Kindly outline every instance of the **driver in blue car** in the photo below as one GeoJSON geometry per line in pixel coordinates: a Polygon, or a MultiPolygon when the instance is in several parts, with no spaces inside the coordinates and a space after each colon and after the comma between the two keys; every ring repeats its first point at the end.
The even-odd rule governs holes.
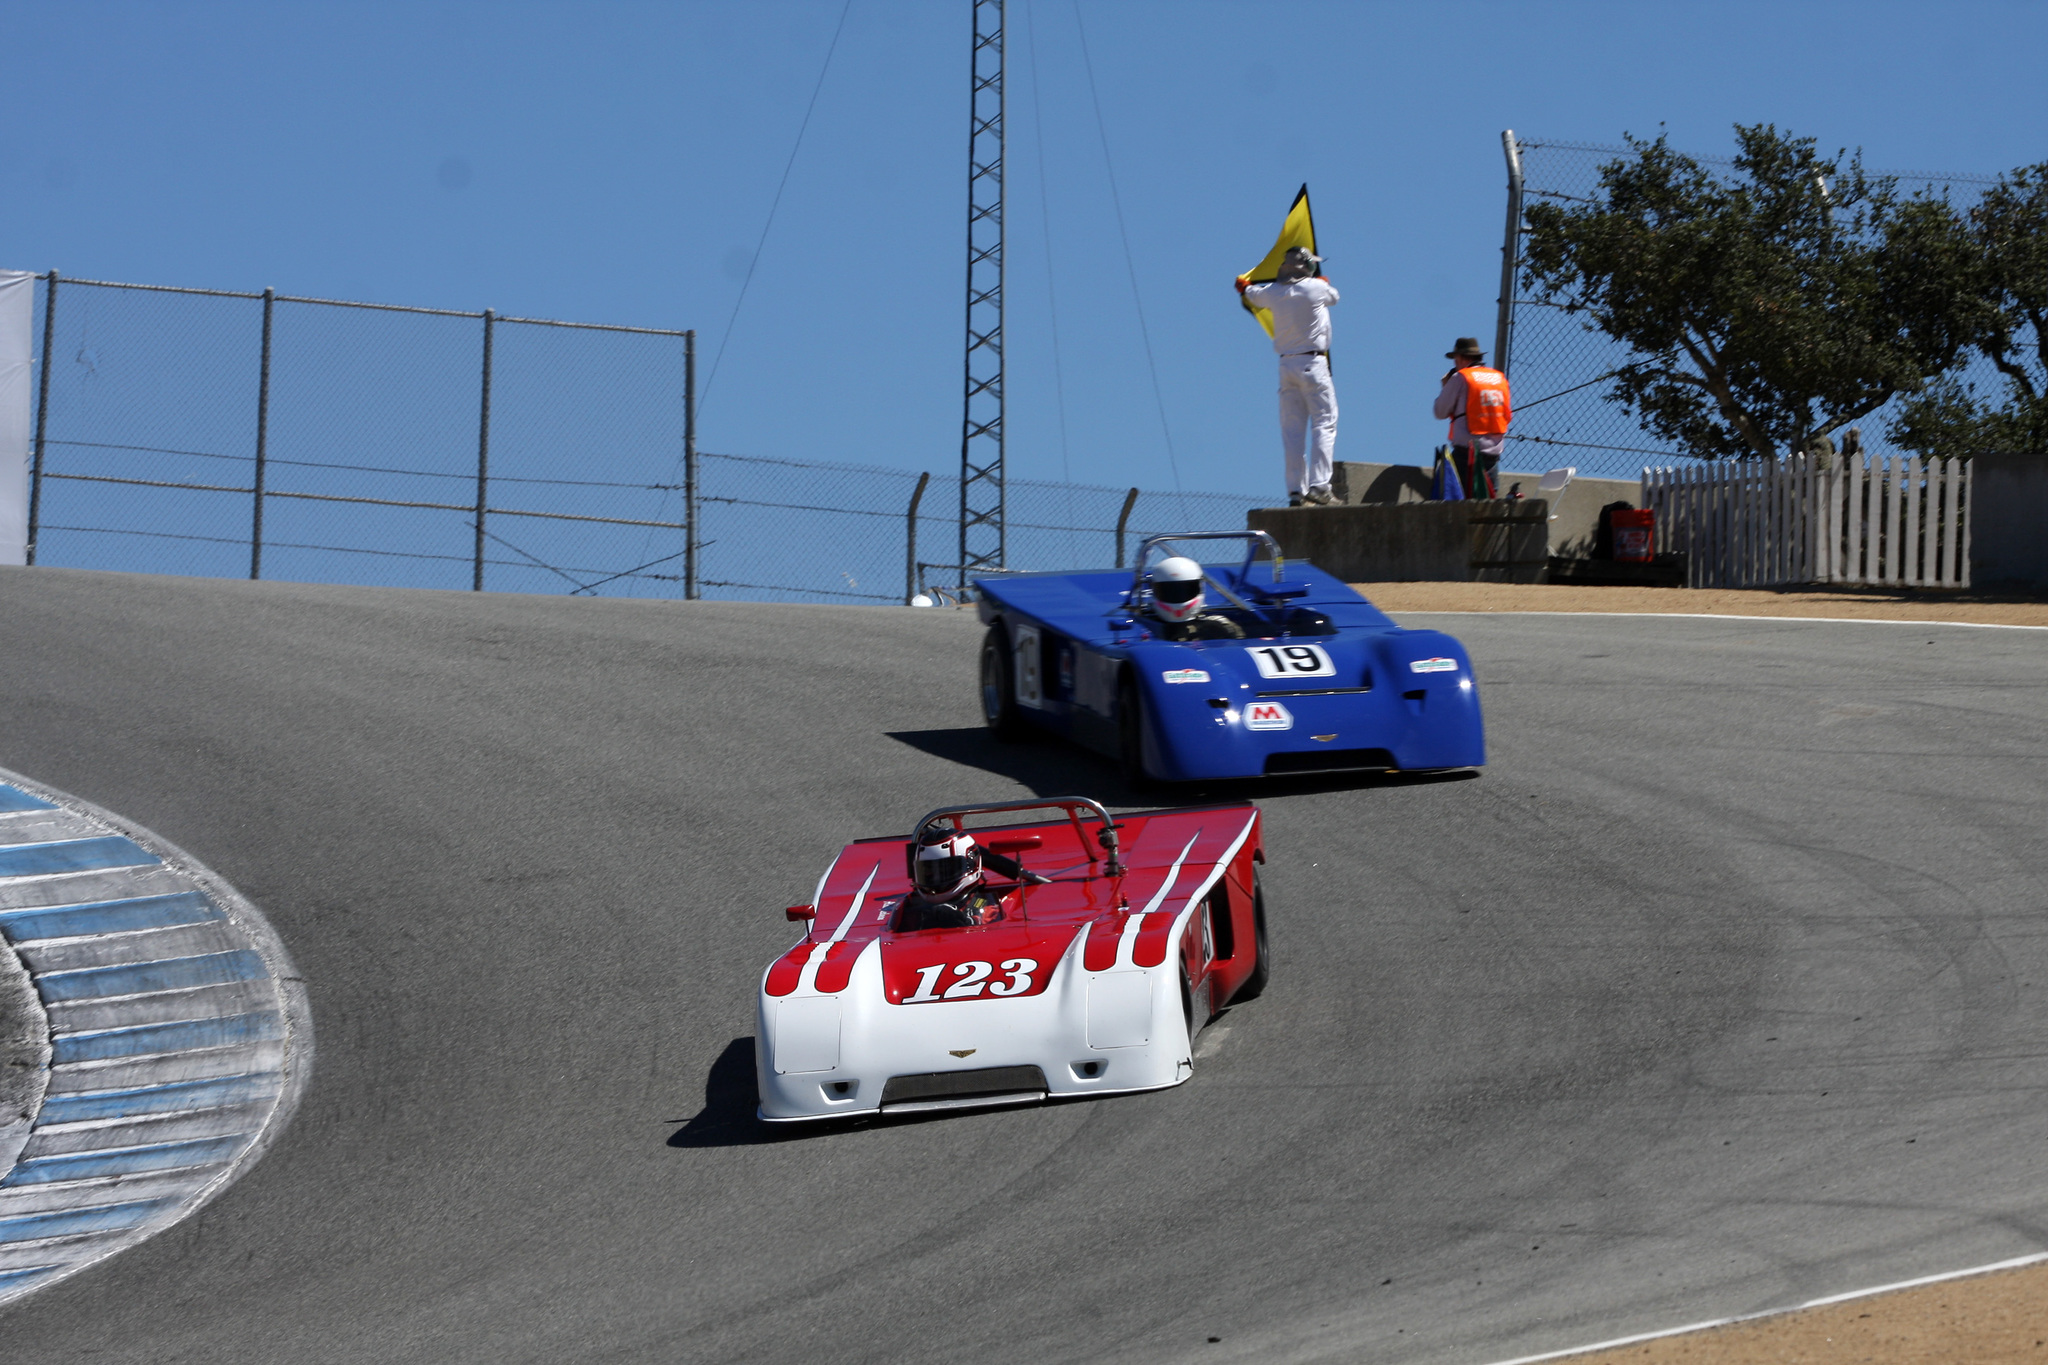
{"type": "Polygon", "coordinates": [[[1163,560],[1148,573],[1149,599],[1147,624],[1160,639],[1177,642],[1246,638],[1244,628],[1228,618],[1205,611],[1202,568],[1198,562],[1189,557],[1173,556],[1163,560]]]}
{"type": "Polygon", "coordinates": [[[1003,918],[1003,893],[986,886],[987,869],[1021,884],[1047,884],[1050,879],[1025,870],[1017,860],[992,850],[983,850],[967,832],[937,825],[924,831],[918,843],[906,847],[914,891],[901,902],[893,928],[898,932],[937,928],[966,928],[992,923],[1003,918]]]}

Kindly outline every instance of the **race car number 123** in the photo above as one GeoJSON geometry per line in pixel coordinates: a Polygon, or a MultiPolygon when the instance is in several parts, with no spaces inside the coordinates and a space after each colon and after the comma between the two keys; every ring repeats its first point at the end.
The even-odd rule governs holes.
{"type": "Polygon", "coordinates": [[[1014,958],[1002,961],[1000,969],[1008,979],[991,981],[997,970],[993,964],[985,961],[971,961],[952,964],[952,973],[962,979],[948,986],[941,993],[937,988],[948,964],[938,964],[917,969],[918,989],[904,999],[904,1004],[936,1000],[972,998],[982,995],[984,988],[993,996],[1017,995],[1027,992],[1039,967],[1038,961],[1026,958],[1014,958]]]}
{"type": "Polygon", "coordinates": [[[1321,677],[1334,676],[1335,670],[1331,659],[1321,647],[1312,645],[1275,645],[1247,648],[1249,652],[1263,678],[1321,677]]]}

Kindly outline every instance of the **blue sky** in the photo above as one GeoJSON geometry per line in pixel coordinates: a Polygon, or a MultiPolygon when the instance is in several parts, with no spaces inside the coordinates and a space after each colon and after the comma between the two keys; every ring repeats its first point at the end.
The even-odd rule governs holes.
{"type": "MultiPolygon", "coordinates": [[[[854,0],[742,310],[733,309],[843,4],[106,4],[5,4],[10,39],[0,265],[111,279],[252,289],[700,330],[706,367],[733,329],[702,409],[706,449],[951,472],[958,461],[967,0],[854,0]]],[[[1499,133],[1607,143],[1664,126],[1682,148],[1725,153],[1734,121],[1772,121],[1890,168],[1985,173],[2043,159],[2045,6],[2037,4],[1319,4],[1083,3],[1104,120],[1097,129],[1071,0],[1010,0],[1010,459],[1014,477],[1270,493],[1280,485],[1270,352],[1229,286],[1268,246],[1295,186],[1310,183],[1331,278],[1343,292],[1336,343],[1341,458],[1420,461],[1441,434],[1426,412],[1453,336],[1492,336],[1504,182],[1499,133]],[[1111,204],[1105,135],[1126,216],[1170,434],[1162,429],[1111,204]]]]}

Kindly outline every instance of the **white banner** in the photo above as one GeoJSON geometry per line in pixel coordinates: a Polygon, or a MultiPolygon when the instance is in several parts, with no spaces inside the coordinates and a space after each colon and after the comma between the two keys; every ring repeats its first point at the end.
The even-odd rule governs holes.
{"type": "Polygon", "coordinates": [[[0,565],[26,564],[31,462],[33,272],[0,271],[0,565]]]}

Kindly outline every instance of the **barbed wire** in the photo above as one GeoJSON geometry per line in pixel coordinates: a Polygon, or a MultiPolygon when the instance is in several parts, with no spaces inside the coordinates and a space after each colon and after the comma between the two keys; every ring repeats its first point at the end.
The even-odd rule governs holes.
{"type": "MultiPolygon", "coordinates": [[[[91,284],[43,278],[37,300],[43,368],[36,421],[34,562],[90,568],[388,585],[654,597],[678,595],[685,524],[661,514],[680,487],[670,471],[682,444],[683,334],[652,329],[496,326],[469,312],[288,302],[283,295],[91,284]],[[273,313],[275,337],[266,351],[265,311],[273,313]],[[263,400],[251,402],[260,365],[263,400]]],[[[702,589],[709,596],[888,602],[910,596],[918,539],[935,546],[953,532],[958,477],[922,475],[926,492],[912,515],[916,470],[728,451],[701,452],[698,514],[702,589]]],[[[1241,526],[1246,509],[1270,501],[1250,494],[1150,490],[1127,506],[1128,488],[1015,479],[1009,481],[1010,568],[1068,568],[1111,563],[1120,541],[1191,524],[1241,526]]]]}

